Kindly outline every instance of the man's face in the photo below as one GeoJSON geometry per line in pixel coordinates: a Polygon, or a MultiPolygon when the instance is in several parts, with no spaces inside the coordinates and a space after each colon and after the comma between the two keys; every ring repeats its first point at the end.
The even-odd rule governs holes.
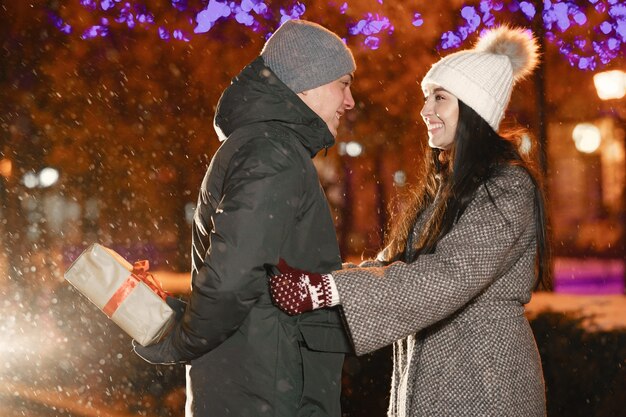
{"type": "Polygon", "coordinates": [[[355,103],[350,90],[353,77],[352,74],[346,74],[338,79],[324,85],[297,94],[327,125],[334,138],[336,137],[340,119],[346,111],[354,108],[355,103]]]}

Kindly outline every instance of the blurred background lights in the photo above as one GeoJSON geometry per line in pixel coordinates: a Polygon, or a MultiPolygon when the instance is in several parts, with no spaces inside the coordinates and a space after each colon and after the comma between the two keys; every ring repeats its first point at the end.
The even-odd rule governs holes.
{"type": "Polygon", "coordinates": [[[58,170],[50,167],[46,167],[40,171],[39,176],[39,185],[42,187],[48,187],[53,185],[57,182],[59,178],[59,174],[58,170]]]}
{"type": "Polygon", "coordinates": [[[197,205],[191,202],[187,202],[189,203],[186,203],[184,208],[185,218],[187,224],[192,224],[196,206],[197,205]]]}
{"type": "Polygon", "coordinates": [[[38,172],[30,171],[25,173],[22,179],[23,184],[28,188],[42,187],[43,188],[49,187],[53,185],[58,181],[59,177],[59,172],[55,168],[47,167],[38,172]]]}
{"type": "Polygon", "coordinates": [[[620,99],[626,95],[626,73],[619,70],[602,72],[595,74],[593,78],[598,97],[603,100],[620,99]]]}
{"type": "Polygon", "coordinates": [[[532,141],[530,137],[527,133],[524,133],[521,137],[520,143],[519,146],[519,151],[524,154],[529,154],[532,148],[532,141]]]}
{"type": "Polygon", "coordinates": [[[348,156],[355,157],[356,157],[362,154],[363,148],[361,144],[355,141],[351,141],[346,143],[345,147],[345,151],[348,156]]]}
{"type": "Polygon", "coordinates": [[[10,159],[4,158],[0,160],[0,175],[6,178],[10,177],[12,172],[12,162],[10,159]]]}
{"type": "Polygon", "coordinates": [[[37,175],[33,172],[28,172],[24,174],[22,181],[24,185],[28,188],[34,188],[38,186],[39,184],[39,180],[37,175]]]}
{"type": "Polygon", "coordinates": [[[353,141],[347,142],[340,142],[338,152],[341,155],[347,155],[351,157],[357,157],[362,154],[363,150],[363,146],[359,142],[353,141]]]}
{"type": "Polygon", "coordinates": [[[405,185],[406,183],[406,174],[403,170],[399,170],[394,173],[393,177],[394,183],[395,185],[401,187],[405,185]]]}
{"type": "Polygon", "coordinates": [[[582,123],[575,126],[572,135],[577,150],[584,153],[592,153],[598,149],[601,141],[601,137],[600,130],[595,125],[588,123],[582,123]]]}

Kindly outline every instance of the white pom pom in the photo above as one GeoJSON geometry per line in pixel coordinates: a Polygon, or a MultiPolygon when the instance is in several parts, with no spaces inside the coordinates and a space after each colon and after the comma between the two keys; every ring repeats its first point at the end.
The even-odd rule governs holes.
{"type": "Polygon", "coordinates": [[[485,52],[509,56],[512,67],[514,79],[517,81],[522,78],[531,73],[536,66],[539,60],[538,46],[534,37],[523,29],[501,26],[485,33],[478,41],[474,49],[479,52],[485,52]]]}

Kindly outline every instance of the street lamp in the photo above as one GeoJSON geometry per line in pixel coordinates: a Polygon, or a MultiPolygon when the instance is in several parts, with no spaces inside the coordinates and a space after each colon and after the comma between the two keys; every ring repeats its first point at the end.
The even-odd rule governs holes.
{"type": "Polygon", "coordinates": [[[353,141],[347,142],[341,142],[339,145],[339,155],[347,155],[351,157],[357,157],[361,155],[363,151],[363,146],[359,142],[353,141]]]}
{"type": "Polygon", "coordinates": [[[11,176],[12,172],[12,162],[11,160],[7,158],[2,158],[4,159],[0,159],[0,176],[7,178],[11,176]]]}
{"type": "Polygon", "coordinates": [[[619,99],[626,95],[626,73],[620,70],[614,70],[612,71],[608,71],[595,74],[593,78],[596,91],[600,99],[604,100],[619,99]]]}
{"type": "Polygon", "coordinates": [[[51,186],[55,184],[59,179],[59,171],[51,167],[47,167],[42,169],[39,173],[32,171],[25,173],[22,179],[23,184],[28,188],[36,188],[34,187],[46,188],[51,186]]]}
{"type": "Polygon", "coordinates": [[[589,123],[581,123],[576,125],[572,133],[572,137],[575,143],[576,149],[581,152],[589,154],[595,152],[599,148],[601,141],[601,133],[597,126],[589,123]]]}
{"type": "MultiPolygon", "coordinates": [[[[603,101],[618,100],[622,99],[626,94],[626,73],[619,70],[614,70],[597,73],[593,78],[598,97],[603,101]]],[[[624,286],[626,290],[626,178],[624,178],[624,185],[622,190],[621,225],[621,241],[624,286]]],[[[611,114],[619,123],[623,125],[623,120],[618,109],[611,107],[611,114]]],[[[624,147],[626,151],[626,142],[623,137],[624,147]]],[[[626,173],[626,160],[624,160],[625,168],[626,173]]]]}

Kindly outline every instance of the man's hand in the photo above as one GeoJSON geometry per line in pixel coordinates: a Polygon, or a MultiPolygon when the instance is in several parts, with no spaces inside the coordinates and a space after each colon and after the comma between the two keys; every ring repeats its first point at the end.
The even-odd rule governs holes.
{"type": "Polygon", "coordinates": [[[182,319],[186,309],[187,303],[175,297],[168,296],[165,300],[169,307],[174,311],[175,315],[175,321],[178,322],[182,319]]]}
{"type": "Polygon", "coordinates": [[[176,352],[171,343],[172,337],[180,324],[186,307],[186,303],[176,298],[167,296],[166,302],[175,313],[175,324],[167,335],[157,343],[149,346],[142,346],[134,340],[132,342],[134,352],[143,359],[148,362],[154,364],[172,364],[180,362],[180,358],[177,357],[176,352]]]}
{"type": "Polygon", "coordinates": [[[180,361],[172,348],[171,339],[173,332],[170,332],[167,336],[158,343],[148,346],[142,346],[134,340],[132,340],[133,349],[136,354],[147,362],[154,364],[174,364],[180,361]]]}
{"type": "Polygon", "coordinates": [[[282,310],[290,315],[295,315],[321,308],[331,306],[331,292],[330,275],[326,274],[312,273],[297,269],[290,266],[282,258],[277,266],[281,274],[270,278],[270,291],[275,304],[282,310]]]}

